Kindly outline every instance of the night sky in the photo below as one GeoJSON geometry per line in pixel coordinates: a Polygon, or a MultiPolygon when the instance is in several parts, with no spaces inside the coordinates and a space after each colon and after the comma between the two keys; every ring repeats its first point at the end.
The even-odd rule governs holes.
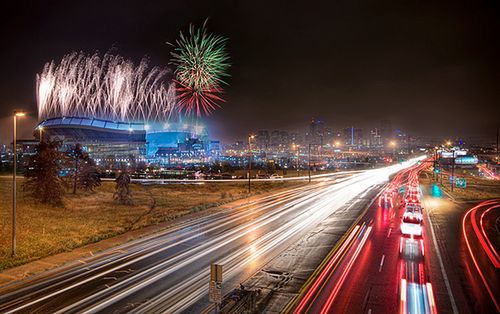
{"type": "Polygon", "coordinates": [[[167,66],[171,49],[165,42],[174,42],[180,30],[186,31],[190,23],[201,24],[208,17],[208,30],[228,36],[232,67],[223,107],[207,119],[213,137],[228,140],[243,138],[248,132],[260,129],[283,129],[290,130],[304,128],[311,117],[319,117],[335,129],[353,125],[367,128],[377,127],[381,119],[392,119],[393,125],[409,130],[410,134],[445,138],[455,136],[489,136],[493,139],[500,123],[500,7],[497,1],[387,1],[383,0],[365,1],[352,0],[316,2],[312,1],[181,1],[45,1],[49,5],[19,1],[15,8],[2,5],[0,24],[2,45],[0,51],[0,143],[10,142],[12,109],[21,108],[31,111],[32,117],[20,122],[23,136],[28,136],[36,120],[35,89],[35,76],[47,61],[60,60],[63,55],[73,51],[83,51],[88,53],[112,51],[137,62],[145,55],[149,57],[151,65],[167,66]]]}

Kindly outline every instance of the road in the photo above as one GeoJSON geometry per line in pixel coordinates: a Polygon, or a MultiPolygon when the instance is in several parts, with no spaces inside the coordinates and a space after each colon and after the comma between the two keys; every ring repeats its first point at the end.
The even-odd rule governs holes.
{"type": "Polygon", "coordinates": [[[404,209],[400,206],[402,199],[398,189],[403,186],[418,190],[417,173],[427,165],[423,164],[401,172],[395,177],[382,195],[389,195],[388,199],[380,198],[380,202],[375,202],[326,259],[295,300],[291,302],[284,311],[298,313],[436,313],[436,306],[433,289],[429,274],[429,261],[425,256],[425,247],[429,247],[429,236],[412,238],[401,237],[400,224],[404,209]]]}
{"type": "Polygon", "coordinates": [[[224,276],[223,293],[229,292],[324,219],[335,214],[346,202],[383,184],[389,176],[408,166],[404,164],[349,174],[338,174],[322,178],[320,182],[263,197],[257,201],[185,222],[171,229],[117,248],[90,260],[83,261],[81,266],[49,273],[27,282],[22,282],[10,287],[10,291],[3,290],[0,299],[0,312],[62,313],[129,312],[144,313],[154,311],[177,312],[198,312],[208,304],[207,296],[210,262],[216,262],[224,265],[224,276]]]}

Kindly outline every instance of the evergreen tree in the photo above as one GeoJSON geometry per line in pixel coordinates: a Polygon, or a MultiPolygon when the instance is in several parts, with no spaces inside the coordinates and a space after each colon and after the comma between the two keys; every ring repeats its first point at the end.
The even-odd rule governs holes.
{"type": "Polygon", "coordinates": [[[71,174],[70,178],[73,189],[73,194],[76,194],[76,190],[79,189],[87,191],[93,191],[94,188],[100,185],[100,179],[98,171],[96,166],[94,162],[82,148],[80,144],[76,144],[75,146],[70,149],[67,153],[69,164],[68,166],[71,170],[71,174]]]}
{"type": "Polygon", "coordinates": [[[64,159],[64,155],[58,150],[59,146],[59,142],[41,142],[38,146],[35,154],[30,158],[25,174],[26,181],[23,185],[23,189],[32,197],[38,201],[55,205],[61,205],[65,187],[63,179],[60,175],[60,171],[62,170],[62,160],[64,159]]]}
{"type": "Polygon", "coordinates": [[[276,165],[274,161],[267,161],[266,165],[265,165],[267,173],[272,174],[276,172],[276,165]]]}
{"type": "Polygon", "coordinates": [[[80,144],[76,144],[74,147],[70,148],[70,149],[67,153],[68,160],[70,164],[69,167],[72,169],[70,178],[72,183],[73,190],[73,194],[76,194],[77,187],[78,183],[78,179],[81,169],[81,163],[82,159],[84,159],[86,154],[84,153],[80,144]]]}
{"type": "Polygon", "coordinates": [[[100,186],[101,182],[100,176],[94,161],[90,157],[86,156],[80,163],[80,170],[77,179],[77,188],[86,191],[93,191],[95,187],[100,186]]]}
{"type": "Polygon", "coordinates": [[[129,174],[123,168],[121,172],[119,175],[116,179],[116,190],[114,194],[114,198],[118,203],[123,204],[132,204],[132,199],[131,192],[129,186],[130,182],[131,182],[129,174]]]}

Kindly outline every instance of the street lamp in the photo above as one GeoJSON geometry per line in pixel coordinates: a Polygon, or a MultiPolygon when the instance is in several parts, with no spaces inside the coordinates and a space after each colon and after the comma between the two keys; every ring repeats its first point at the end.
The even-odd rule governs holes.
{"type": "Polygon", "coordinates": [[[42,137],[43,127],[41,126],[38,127],[39,131],[39,135],[40,143],[42,142],[42,137]]]}
{"type": "Polygon", "coordinates": [[[293,144],[292,147],[297,149],[297,166],[296,164],[297,170],[297,175],[299,178],[300,174],[299,166],[300,150],[300,145],[296,144],[293,144]]]}
{"type": "Polygon", "coordinates": [[[396,152],[396,147],[397,145],[395,141],[390,141],[389,144],[389,146],[393,148],[393,154],[395,158],[396,152]]]}
{"type": "MultiPolygon", "coordinates": [[[[309,184],[311,181],[311,147],[316,145],[321,147],[321,145],[319,144],[309,143],[308,150],[308,172],[309,184]]],[[[320,155],[320,159],[321,161],[321,157],[320,155]]]]}
{"type": "Polygon", "coordinates": [[[25,116],[25,112],[20,112],[14,111],[13,116],[13,188],[12,193],[13,197],[12,208],[12,250],[11,254],[13,258],[16,254],[16,205],[17,207],[16,198],[16,181],[17,159],[17,118],[25,116]]]}
{"type": "Polygon", "coordinates": [[[251,140],[255,138],[255,135],[249,135],[248,138],[249,151],[248,170],[248,193],[252,192],[251,191],[251,169],[252,155],[251,144],[251,140]]]}

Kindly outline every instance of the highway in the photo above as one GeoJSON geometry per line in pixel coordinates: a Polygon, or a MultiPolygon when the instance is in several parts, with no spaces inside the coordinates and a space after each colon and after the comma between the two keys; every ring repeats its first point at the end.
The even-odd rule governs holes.
{"type": "Polygon", "coordinates": [[[425,249],[429,244],[429,237],[402,237],[400,230],[401,217],[404,210],[401,206],[403,199],[399,192],[400,187],[406,187],[406,192],[411,191],[416,192],[418,188],[418,172],[427,166],[423,164],[399,172],[383,192],[381,196],[357,222],[325,259],[301,290],[295,299],[291,301],[285,309],[287,313],[437,313],[432,283],[430,282],[429,269],[425,249]]]}
{"type": "MultiPolygon", "coordinates": [[[[84,261],[80,265],[48,273],[27,281],[23,281],[11,286],[0,288],[0,313],[28,312],[33,313],[85,313],[108,312],[118,313],[131,312],[142,313],[162,311],[172,313],[185,311],[198,312],[208,304],[209,265],[212,261],[224,265],[223,294],[234,288],[323,220],[333,215],[346,203],[356,197],[379,187],[387,181],[389,176],[407,167],[411,164],[405,163],[382,168],[352,173],[343,173],[330,175],[308,185],[273,194],[240,206],[182,222],[171,228],[149,237],[137,240],[84,261]]],[[[366,233],[370,227],[364,227],[366,233]]]]}

